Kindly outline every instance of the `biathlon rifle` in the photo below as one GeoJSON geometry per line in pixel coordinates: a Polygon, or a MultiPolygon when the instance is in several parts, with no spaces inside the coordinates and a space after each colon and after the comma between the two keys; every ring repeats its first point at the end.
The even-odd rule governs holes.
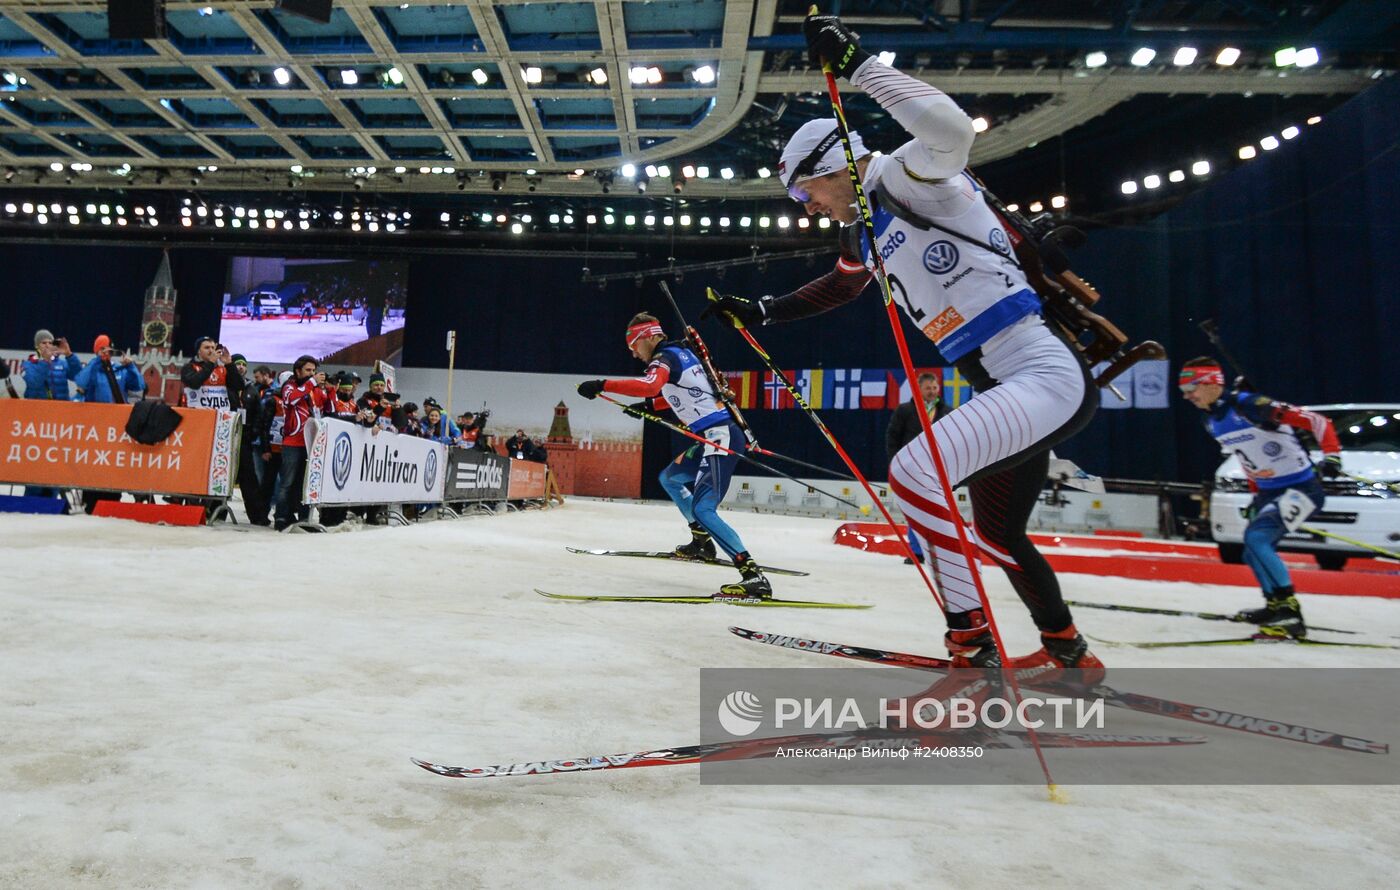
{"type": "Polygon", "coordinates": [[[723,376],[714,365],[710,352],[695,328],[687,322],[665,281],[658,281],[659,286],[672,308],[684,333],[684,341],[686,345],[699,361],[702,369],[710,384],[714,393],[743,432],[749,448],[760,450],[756,437],[736,403],[735,395],[723,376]]]}
{"type": "Polygon", "coordinates": [[[1142,359],[1166,359],[1166,349],[1158,342],[1149,340],[1128,348],[1129,337],[1114,324],[1090,309],[1102,298],[1097,290],[1070,270],[1064,247],[1078,247],[1086,241],[1084,233],[1071,225],[1055,226],[1047,216],[1029,219],[1017,211],[1012,211],[974,174],[968,171],[1009,234],[1015,256],[1028,282],[1042,300],[1047,316],[1062,328],[1081,357],[1091,367],[1105,361],[1110,364],[1094,378],[1097,386],[1113,389],[1112,381],[1142,359]]]}

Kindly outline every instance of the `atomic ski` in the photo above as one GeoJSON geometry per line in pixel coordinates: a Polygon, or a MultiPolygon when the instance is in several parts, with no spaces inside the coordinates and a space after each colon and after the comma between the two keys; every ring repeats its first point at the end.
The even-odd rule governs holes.
{"type": "MultiPolygon", "coordinates": [[[[1105,685],[1099,685],[1087,691],[1104,699],[1109,705],[1139,712],[1314,745],[1367,753],[1388,754],[1388,743],[1381,743],[1323,730],[1140,694],[1119,691],[1105,685]]],[[[947,672],[951,667],[949,659],[833,643],[784,635],[771,634],[730,626],[730,632],[744,639],[775,646],[888,666],[947,672]]],[[[1034,687],[1034,678],[1027,678],[1023,682],[1034,687]]]]}
{"type": "MultiPolygon", "coordinates": [[[[1188,617],[1214,621],[1225,621],[1239,623],[1251,623],[1233,614],[1190,611],[1158,607],[1149,607],[1121,604],[1083,602],[1066,600],[1066,604],[1073,607],[1098,609],[1147,614],[1188,617]]],[[[1317,626],[1310,623],[1307,628],[1311,631],[1316,631],[1354,635],[1363,633],[1359,631],[1317,626]]]]}
{"type": "MultiPolygon", "coordinates": [[[[958,745],[995,749],[1025,748],[1030,746],[1029,735],[1023,732],[1001,731],[996,736],[984,737],[953,731],[931,732],[904,732],[880,729],[869,729],[852,732],[803,734],[769,738],[734,740],[628,753],[475,767],[447,766],[413,758],[411,762],[424,769],[448,778],[476,778],[524,776],[771,758],[781,749],[841,749],[863,747],[936,747],[958,745]]],[[[1035,736],[1041,748],[1088,748],[1165,746],[1202,744],[1208,740],[1199,736],[1186,736],[1039,732],[1035,736]]]]}
{"type": "Polygon", "coordinates": [[[755,597],[733,597],[717,595],[679,595],[574,595],[553,593],[537,589],[536,593],[551,599],[586,602],[666,603],[687,604],[719,604],[752,607],[778,607],[844,609],[869,609],[872,605],[777,599],[762,599],[755,597]]]}
{"type": "MultiPolygon", "coordinates": [[[[668,551],[638,551],[591,549],[581,549],[567,546],[568,552],[577,554],[657,559],[734,568],[734,564],[730,561],[716,558],[700,559],[685,558],[668,551]]],[[[778,575],[806,577],[810,574],[806,572],[762,565],[758,567],[766,573],[778,575]]]]}
{"type": "Polygon", "coordinates": [[[1374,643],[1327,641],[1259,634],[1254,636],[1201,640],[1149,641],[1118,641],[1092,637],[1096,641],[1113,647],[1152,648],[1161,648],[1263,644],[1289,644],[1309,646],[1400,650],[1400,646],[1374,643]]]}

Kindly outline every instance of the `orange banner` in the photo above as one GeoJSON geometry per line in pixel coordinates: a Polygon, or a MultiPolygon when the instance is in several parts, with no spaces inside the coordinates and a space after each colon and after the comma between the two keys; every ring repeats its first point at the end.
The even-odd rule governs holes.
{"type": "Polygon", "coordinates": [[[40,400],[5,400],[0,400],[0,482],[46,486],[211,496],[229,496],[235,470],[233,440],[238,415],[210,409],[176,409],[184,418],[170,438],[156,445],[140,445],[127,436],[124,429],[131,409],[126,405],[40,400]]]}
{"type": "Polygon", "coordinates": [[[539,462],[511,459],[509,479],[506,498],[512,500],[541,498],[545,497],[546,475],[546,465],[539,462]]]}

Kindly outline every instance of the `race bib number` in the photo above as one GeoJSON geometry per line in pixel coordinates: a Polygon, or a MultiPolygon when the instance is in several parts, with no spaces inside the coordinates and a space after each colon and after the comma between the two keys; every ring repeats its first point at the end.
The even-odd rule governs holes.
{"type": "Polygon", "coordinates": [[[1288,533],[1295,532],[1318,507],[1308,496],[1298,489],[1289,489],[1286,493],[1277,499],[1276,504],[1279,510],[1281,519],[1288,533]]]}
{"type": "Polygon", "coordinates": [[[703,434],[706,439],[713,444],[705,446],[702,457],[727,454],[730,444],[730,431],[727,425],[721,425],[705,430],[703,434]]]}

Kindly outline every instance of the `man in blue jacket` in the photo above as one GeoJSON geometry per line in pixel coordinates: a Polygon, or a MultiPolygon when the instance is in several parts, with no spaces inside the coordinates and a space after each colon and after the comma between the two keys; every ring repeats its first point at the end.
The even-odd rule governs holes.
{"type": "MultiPolygon", "coordinates": [[[[113,348],[109,337],[103,333],[95,339],[93,346],[94,356],[73,380],[80,391],[80,401],[90,403],[126,404],[128,392],[141,396],[145,391],[145,383],[131,356],[113,348]]],[[[121,499],[121,493],[112,491],[83,490],[82,497],[85,512],[92,514],[98,501],[121,499]]]]}
{"type": "Polygon", "coordinates": [[[122,403],[127,402],[127,394],[143,395],[145,391],[145,383],[131,356],[112,348],[109,337],[104,334],[97,337],[94,343],[94,358],[79,372],[74,381],[81,392],[81,402],[122,403]]]}
{"type": "MultiPolygon", "coordinates": [[[[70,396],[69,381],[75,378],[82,369],[82,363],[73,353],[65,338],[56,339],[50,331],[42,329],[35,333],[35,354],[30,355],[20,367],[25,384],[24,398],[31,399],[68,400],[70,396]]],[[[59,497],[58,488],[27,486],[24,493],[28,496],[39,497],[59,497]]]]}
{"type": "Polygon", "coordinates": [[[55,339],[50,331],[42,329],[35,333],[35,354],[30,355],[22,365],[22,375],[25,382],[25,399],[69,400],[69,381],[77,377],[82,368],[82,363],[73,353],[65,338],[55,339]]]}

